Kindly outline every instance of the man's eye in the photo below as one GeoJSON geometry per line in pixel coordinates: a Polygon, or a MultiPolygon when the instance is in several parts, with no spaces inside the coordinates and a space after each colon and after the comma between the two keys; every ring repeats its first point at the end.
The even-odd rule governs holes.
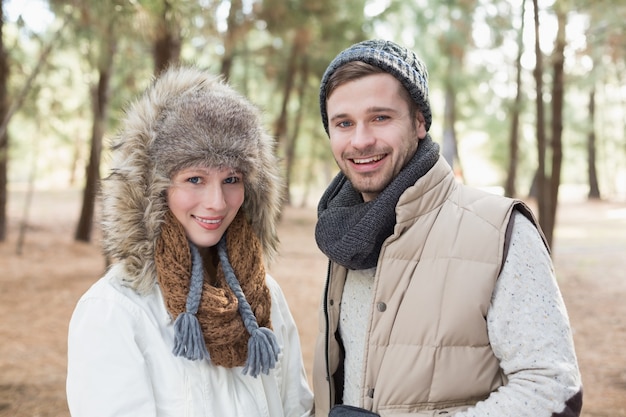
{"type": "Polygon", "coordinates": [[[389,119],[389,117],[385,115],[379,115],[375,117],[375,120],[378,121],[383,121],[389,119]]]}
{"type": "Polygon", "coordinates": [[[337,122],[337,126],[343,128],[351,126],[351,123],[348,121],[342,121],[338,123],[337,122]]]}

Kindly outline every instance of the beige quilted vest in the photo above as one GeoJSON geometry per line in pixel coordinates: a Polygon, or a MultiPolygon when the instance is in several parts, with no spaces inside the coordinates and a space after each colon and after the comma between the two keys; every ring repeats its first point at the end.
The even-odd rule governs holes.
{"type": "MultiPolygon", "coordinates": [[[[517,204],[522,212],[531,212],[521,203],[457,184],[448,165],[441,158],[433,169],[403,194],[396,209],[398,221],[393,235],[387,239],[381,251],[374,286],[374,303],[368,332],[361,406],[385,416],[407,413],[428,416],[460,410],[474,404],[505,383],[505,378],[491,349],[487,333],[486,317],[493,289],[503,262],[506,230],[512,211],[517,204]]],[[[340,300],[347,270],[332,264],[330,272],[332,278],[320,316],[320,333],[317,343],[313,378],[316,401],[316,414],[326,416],[331,403],[341,402],[341,369],[341,349],[335,337],[330,337],[327,344],[326,322],[329,326],[329,335],[337,334],[340,300]]]]}

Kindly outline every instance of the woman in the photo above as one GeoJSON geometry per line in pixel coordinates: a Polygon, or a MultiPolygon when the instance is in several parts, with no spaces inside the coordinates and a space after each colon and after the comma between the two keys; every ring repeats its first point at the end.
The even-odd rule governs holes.
{"type": "Polygon", "coordinates": [[[115,262],[107,272],[79,301],[69,325],[67,395],[71,416],[303,416],[311,413],[312,399],[303,366],[298,332],[280,287],[265,271],[264,262],[275,254],[278,241],[275,229],[282,190],[273,140],[264,132],[259,111],[247,100],[214,76],[193,67],[174,67],[164,72],[128,110],[112,152],[111,174],[102,184],[104,251],[115,262]]]}

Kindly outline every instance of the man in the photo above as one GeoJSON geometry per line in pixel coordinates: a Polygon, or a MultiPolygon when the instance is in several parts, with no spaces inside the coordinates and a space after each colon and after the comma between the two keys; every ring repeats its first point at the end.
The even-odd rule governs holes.
{"type": "Polygon", "coordinates": [[[313,370],[316,416],[339,415],[502,417],[579,416],[582,404],[582,386],[568,317],[555,277],[548,249],[531,211],[520,201],[497,196],[459,184],[428,133],[431,122],[427,69],[414,53],[390,41],[370,40],[351,46],[332,60],[323,77],[320,90],[321,115],[334,157],[341,170],[324,193],[319,203],[316,242],[330,261],[313,370]]]}

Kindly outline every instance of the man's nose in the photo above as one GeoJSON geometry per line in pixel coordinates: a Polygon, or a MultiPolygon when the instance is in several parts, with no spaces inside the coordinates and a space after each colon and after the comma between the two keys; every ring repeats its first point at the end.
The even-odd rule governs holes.
{"type": "Polygon", "coordinates": [[[365,148],[371,145],[375,141],[375,137],[372,130],[365,124],[361,124],[363,123],[357,125],[352,138],[352,146],[356,148],[365,148]]]}

